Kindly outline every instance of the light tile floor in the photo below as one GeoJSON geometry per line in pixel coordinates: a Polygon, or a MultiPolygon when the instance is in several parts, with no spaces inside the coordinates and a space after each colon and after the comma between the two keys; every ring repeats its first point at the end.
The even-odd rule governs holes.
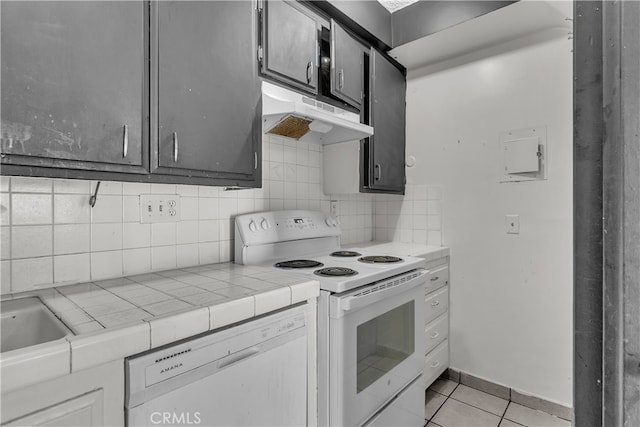
{"type": "Polygon", "coordinates": [[[426,394],[425,417],[427,421],[426,427],[494,427],[517,426],[542,427],[571,426],[571,422],[538,410],[535,410],[449,380],[439,379],[431,385],[426,394]]]}

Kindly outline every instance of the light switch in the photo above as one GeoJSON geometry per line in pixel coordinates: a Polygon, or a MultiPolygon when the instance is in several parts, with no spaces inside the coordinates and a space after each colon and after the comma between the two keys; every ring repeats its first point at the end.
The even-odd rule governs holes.
{"type": "Polygon", "coordinates": [[[180,195],[140,194],[140,223],[177,222],[180,218],[180,195]]]}
{"type": "Polygon", "coordinates": [[[520,230],[520,226],[519,215],[515,214],[509,214],[505,216],[505,221],[506,233],[509,234],[519,234],[520,230]]]}

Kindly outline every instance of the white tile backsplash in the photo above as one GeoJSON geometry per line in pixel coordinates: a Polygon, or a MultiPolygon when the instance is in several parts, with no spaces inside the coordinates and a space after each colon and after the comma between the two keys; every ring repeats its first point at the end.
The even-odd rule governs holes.
{"type": "Polygon", "coordinates": [[[9,227],[0,227],[0,239],[1,243],[0,248],[0,260],[6,260],[11,259],[11,228],[9,227]]]}
{"type": "Polygon", "coordinates": [[[9,193],[0,193],[0,225],[10,225],[11,203],[11,198],[9,193]]]}
{"type": "Polygon", "coordinates": [[[102,224],[91,224],[91,252],[114,250],[121,249],[123,248],[123,241],[122,234],[123,228],[122,224],[117,224],[106,223],[102,224]]]}
{"type": "Polygon", "coordinates": [[[184,221],[184,220],[177,223],[177,244],[182,245],[180,244],[198,243],[198,221],[184,221]]]}
{"type": "MultiPolygon", "coordinates": [[[[55,195],[53,200],[54,210],[54,221],[56,224],[85,223],[90,223],[91,219],[91,212],[88,195],[71,195],[64,194],[60,195],[55,195]]],[[[21,213],[16,211],[14,206],[13,215],[20,217],[21,213]]],[[[16,224],[14,220],[14,225],[16,224]]],[[[16,178],[11,179],[15,180],[16,178]]]]}
{"type": "Polygon", "coordinates": [[[441,188],[424,185],[407,184],[404,196],[392,195],[376,195],[374,207],[375,240],[389,240],[407,243],[415,243],[442,246],[442,217],[441,204],[442,192],[441,188]]]}
{"type": "Polygon", "coordinates": [[[90,252],[90,224],[57,224],[53,226],[53,247],[54,255],[60,255],[78,253],[86,253],[90,252]]]}
{"type": "Polygon", "coordinates": [[[177,264],[177,251],[175,245],[171,245],[169,246],[162,246],[152,247],[151,252],[151,264],[152,270],[163,270],[176,268],[177,264]]]}
{"type": "Polygon", "coordinates": [[[11,288],[12,292],[20,292],[43,287],[53,283],[53,262],[52,257],[40,257],[36,258],[16,259],[11,261],[11,288]]]}
{"type": "Polygon", "coordinates": [[[185,267],[197,265],[199,264],[199,250],[197,242],[192,244],[177,244],[176,249],[177,267],[185,267]]]}
{"type": "Polygon", "coordinates": [[[91,251],[91,279],[96,280],[122,276],[123,274],[123,251],[113,251],[95,252],[91,251]]]}
{"type": "Polygon", "coordinates": [[[17,226],[12,228],[11,259],[32,258],[53,255],[53,228],[50,224],[43,226],[17,226]]]}
{"type": "MultiPolygon", "coordinates": [[[[336,200],[340,207],[344,244],[371,240],[378,220],[374,215],[373,195],[324,195],[322,188],[322,147],[316,144],[298,143],[265,135],[263,143],[263,188],[227,192],[222,187],[101,181],[94,209],[89,206],[89,197],[95,190],[98,181],[13,177],[3,177],[0,189],[0,211],[2,230],[2,293],[52,285],[57,281],[72,282],[74,273],[67,268],[69,260],[86,261],[86,266],[78,269],[77,277],[86,277],[88,268],[90,281],[184,266],[230,261],[233,257],[234,219],[236,214],[256,211],[285,209],[308,209],[329,211],[329,200],[336,200]],[[139,194],[177,194],[181,196],[180,220],[176,223],[140,224],[139,194]],[[25,267],[31,263],[37,267],[35,276],[25,267]],[[21,227],[16,242],[11,233],[21,227]],[[12,246],[18,248],[18,256],[11,251],[12,246]],[[13,272],[11,262],[17,266],[13,272]],[[7,285],[13,280],[16,286],[7,285]]],[[[423,200],[428,199],[425,187],[423,200]]]]}
{"type": "Polygon", "coordinates": [[[151,270],[151,248],[147,247],[141,247],[143,248],[131,249],[125,249],[123,252],[123,273],[126,275],[138,274],[147,272],[151,270]]]}
{"type": "Polygon", "coordinates": [[[18,180],[13,180],[11,187],[11,191],[15,193],[52,193],[52,180],[46,180],[35,178],[29,178],[25,177],[18,180]]]}
{"type": "Polygon", "coordinates": [[[157,223],[151,224],[151,246],[163,246],[176,245],[177,241],[177,224],[174,222],[168,222],[166,223],[157,223]]]}
{"type": "Polygon", "coordinates": [[[151,224],[131,222],[122,223],[123,229],[123,248],[127,249],[149,247],[151,246],[151,224]]]}
{"type": "Polygon", "coordinates": [[[85,282],[91,280],[91,264],[90,253],[85,253],[66,255],[54,256],[53,260],[54,282],[58,283],[71,282],[85,282]]]}
{"type": "Polygon", "coordinates": [[[52,195],[48,194],[35,194],[15,193],[11,192],[11,225],[25,225],[48,224],[52,224],[52,195]]]}
{"type": "Polygon", "coordinates": [[[122,195],[100,195],[97,200],[95,205],[91,210],[91,222],[96,223],[119,223],[123,222],[123,199],[122,195]]]}

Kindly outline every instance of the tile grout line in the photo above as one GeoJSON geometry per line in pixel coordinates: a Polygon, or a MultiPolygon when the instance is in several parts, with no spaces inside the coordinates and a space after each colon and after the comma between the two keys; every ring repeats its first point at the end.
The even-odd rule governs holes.
{"type": "MultiPolygon", "coordinates": [[[[446,398],[443,402],[434,413],[428,421],[430,423],[444,405],[449,399],[453,393],[458,387],[460,384],[461,383],[456,383],[456,386],[452,389],[450,394],[448,395],[444,395],[446,398]]],[[[439,394],[443,394],[433,390],[431,390],[439,394]]]]}
{"type": "Polygon", "coordinates": [[[506,412],[506,410],[511,402],[510,400],[507,401],[507,405],[503,411],[503,415],[499,415],[495,413],[489,411],[483,408],[474,405],[470,403],[459,400],[451,396],[449,396],[449,398],[458,402],[469,406],[487,413],[492,415],[501,417],[501,421],[503,419],[502,418],[506,412]]]}

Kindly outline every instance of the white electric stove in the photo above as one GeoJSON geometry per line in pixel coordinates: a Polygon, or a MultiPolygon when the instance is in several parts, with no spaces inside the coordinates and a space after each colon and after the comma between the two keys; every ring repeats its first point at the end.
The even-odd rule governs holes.
{"type": "Polygon", "coordinates": [[[424,335],[424,289],[427,275],[424,259],[377,253],[362,249],[343,250],[340,246],[340,224],[330,214],[314,211],[291,210],[254,213],[236,216],[235,263],[270,266],[274,269],[319,280],[321,290],[318,307],[318,382],[319,424],[336,426],[357,425],[403,425],[424,426],[424,386],[422,382],[424,335]]]}

